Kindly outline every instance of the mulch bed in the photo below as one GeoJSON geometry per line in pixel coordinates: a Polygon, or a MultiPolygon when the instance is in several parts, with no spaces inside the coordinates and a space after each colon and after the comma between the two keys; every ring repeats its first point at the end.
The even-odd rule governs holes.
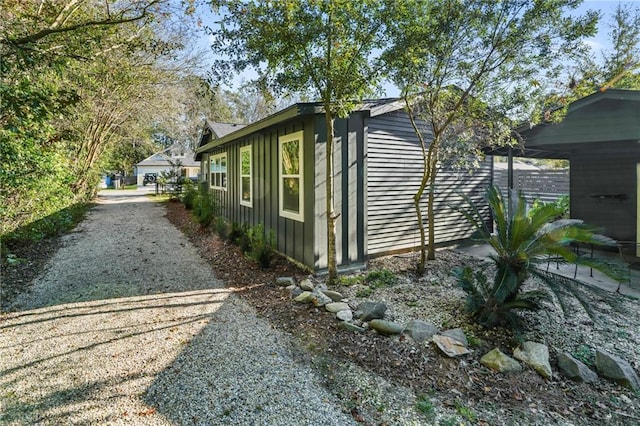
{"type": "MultiPolygon", "coordinates": [[[[409,338],[396,340],[372,333],[358,334],[340,329],[333,315],[312,306],[292,302],[286,291],[274,285],[277,276],[293,276],[299,281],[309,273],[278,257],[269,269],[263,269],[254,261],[244,256],[237,246],[221,239],[209,229],[201,227],[193,221],[189,212],[178,202],[167,203],[167,216],[171,222],[185,233],[200,251],[201,255],[210,262],[218,277],[237,290],[256,310],[258,315],[270,321],[273,326],[298,339],[300,350],[304,352],[301,358],[307,360],[322,357],[324,367],[346,360],[398,384],[412,388],[417,392],[436,396],[445,407],[456,407],[460,402],[480,413],[493,412],[485,419],[481,413],[475,421],[480,424],[508,423],[512,420],[515,424],[530,423],[549,424],[567,422],[578,424],[625,424],[629,418],[611,415],[621,409],[611,404],[611,396],[616,394],[618,388],[602,381],[594,386],[575,383],[564,379],[545,380],[530,369],[516,375],[495,374],[479,364],[479,355],[468,362],[445,358],[432,348],[414,344],[409,338]]],[[[506,345],[516,341],[515,336],[503,330],[482,331],[483,349],[506,345]]],[[[368,424],[376,424],[376,419],[364,417],[361,412],[354,412],[354,418],[368,424]]],[[[327,386],[339,386],[330,375],[326,375],[327,386]]]]}

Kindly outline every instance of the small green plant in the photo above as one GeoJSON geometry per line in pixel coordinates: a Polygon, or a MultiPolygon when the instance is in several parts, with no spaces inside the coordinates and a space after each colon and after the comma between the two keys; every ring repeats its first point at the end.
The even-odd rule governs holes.
{"type": "Polygon", "coordinates": [[[465,406],[465,405],[458,401],[457,403],[456,401],[456,411],[464,418],[471,422],[475,422],[477,418],[477,416],[475,412],[469,407],[465,406]]]}
{"type": "Polygon", "coordinates": [[[267,236],[261,223],[253,227],[249,228],[247,234],[250,244],[249,256],[258,262],[263,268],[269,267],[274,254],[274,243],[275,237],[272,230],[267,236]]]}
{"type": "Polygon", "coordinates": [[[235,244],[239,244],[241,238],[246,235],[248,227],[244,224],[240,224],[236,222],[233,222],[230,230],[228,235],[228,239],[235,244]]]}
{"type": "Polygon", "coordinates": [[[386,269],[381,269],[383,270],[378,270],[369,272],[366,276],[365,281],[371,288],[375,289],[385,287],[389,287],[395,285],[398,281],[398,277],[392,272],[386,269]]]}
{"type": "Polygon", "coordinates": [[[370,287],[366,286],[361,289],[359,289],[356,293],[356,297],[358,297],[362,298],[370,296],[373,292],[373,289],[370,287]]]}
{"type": "Polygon", "coordinates": [[[17,265],[22,263],[26,261],[26,259],[22,258],[18,258],[15,254],[11,254],[11,253],[6,255],[6,261],[8,265],[17,265]]]}
{"type": "Polygon", "coordinates": [[[594,352],[591,347],[585,344],[581,344],[574,352],[572,352],[573,357],[590,367],[594,367],[594,359],[595,357],[594,352]]]}
{"type": "Polygon", "coordinates": [[[435,408],[433,404],[429,398],[427,394],[419,394],[416,399],[416,403],[415,406],[418,411],[428,417],[431,418],[435,416],[435,408]]]}
{"type": "Polygon", "coordinates": [[[361,275],[353,275],[351,276],[340,276],[338,279],[338,284],[349,287],[357,284],[361,284],[365,281],[365,277],[361,275]]]}
{"type": "Polygon", "coordinates": [[[438,424],[441,426],[456,426],[459,424],[455,416],[449,416],[449,417],[442,418],[438,424]]]}
{"type": "Polygon", "coordinates": [[[557,208],[558,212],[557,218],[560,219],[569,217],[569,212],[570,200],[569,195],[565,195],[560,197],[553,202],[546,203],[539,199],[534,200],[530,208],[527,213],[529,217],[533,217],[542,209],[547,205],[551,205],[557,208]]]}

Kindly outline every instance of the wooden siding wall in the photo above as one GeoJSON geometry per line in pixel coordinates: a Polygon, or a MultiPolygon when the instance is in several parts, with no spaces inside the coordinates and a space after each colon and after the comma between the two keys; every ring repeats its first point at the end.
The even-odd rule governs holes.
{"type": "MultiPolygon", "coordinates": [[[[422,170],[422,154],[420,144],[405,113],[397,111],[368,119],[367,164],[367,242],[368,254],[372,255],[399,250],[419,248],[420,240],[415,210],[413,203],[413,196],[419,186],[422,170]]],[[[450,206],[463,202],[460,193],[468,194],[489,221],[489,212],[483,197],[486,188],[491,182],[492,159],[488,157],[472,175],[465,171],[441,170],[437,178],[435,208],[436,213],[435,232],[435,240],[437,244],[468,238],[474,230],[463,217],[450,206]]],[[[422,204],[426,230],[427,193],[422,204]]]]}
{"type": "Polygon", "coordinates": [[[636,241],[636,217],[637,213],[636,194],[637,177],[636,172],[636,164],[640,162],[640,149],[636,140],[622,142],[611,142],[587,149],[582,153],[571,155],[570,164],[571,194],[570,201],[571,217],[583,219],[586,223],[603,228],[603,233],[617,240],[624,241],[636,241]]]}
{"type": "MultiPolygon", "coordinates": [[[[347,119],[335,120],[334,129],[335,138],[334,143],[334,211],[339,214],[336,224],[336,263],[343,268],[360,265],[365,261],[365,213],[364,146],[364,119],[362,113],[354,113],[347,119]]],[[[328,263],[327,252],[326,181],[326,158],[324,142],[318,142],[315,146],[315,183],[314,187],[315,201],[315,265],[316,269],[325,269],[328,263]]],[[[315,117],[318,133],[316,141],[326,141],[326,127],[323,114],[315,117]]]]}
{"type": "Polygon", "coordinates": [[[286,123],[248,136],[239,141],[213,150],[210,155],[227,152],[227,191],[213,190],[219,197],[221,206],[221,214],[230,222],[254,226],[261,223],[267,233],[273,231],[277,241],[277,250],[313,269],[315,263],[314,242],[314,203],[313,196],[314,178],[313,169],[306,166],[314,162],[314,137],[313,120],[309,118],[301,121],[286,123]],[[279,213],[279,187],[278,136],[304,130],[304,144],[303,153],[305,166],[303,170],[304,176],[304,222],[281,217],[279,213]],[[239,149],[247,144],[252,146],[252,166],[253,206],[249,207],[240,205],[239,149]]]}
{"type": "MultiPolygon", "coordinates": [[[[565,195],[569,195],[570,188],[569,181],[569,169],[562,169],[560,170],[513,170],[513,182],[515,191],[522,191],[529,203],[533,203],[534,200],[539,199],[545,202],[552,202],[565,195]]],[[[508,188],[508,170],[494,170],[494,185],[499,186],[505,195],[508,188]]]]}

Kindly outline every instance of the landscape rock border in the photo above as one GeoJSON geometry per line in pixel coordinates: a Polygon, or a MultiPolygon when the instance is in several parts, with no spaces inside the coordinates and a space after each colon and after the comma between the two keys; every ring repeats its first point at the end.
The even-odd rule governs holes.
{"type": "MultiPolygon", "coordinates": [[[[280,287],[286,286],[292,300],[299,303],[311,303],[317,307],[323,307],[341,321],[340,328],[351,332],[364,333],[369,330],[383,336],[408,336],[418,344],[427,345],[432,342],[447,357],[454,358],[473,353],[469,346],[468,340],[463,330],[459,328],[443,330],[440,334],[436,326],[420,319],[411,319],[404,325],[385,318],[389,306],[383,301],[365,301],[353,307],[353,302],[338,292],[328,289],[324,283],[314,284],[313,277],[305,278],[297,285],[292,277],[277,277],[276,284],[280,287]]],[[[596,372],[567,353],[560,353],[557,357],[558,370],[566,377],[577,382],[594,383],[600,376],[635,391],[640,390],[640,379],[635,371],[627,361],[602,349],[596,349],[596,372]]],[[[549,357],[549,348],[540,342],[526,341],[513,350],[513,358],[505,354],[498,348],[494,348],[481,357],[480,363],[486,367],[501,373],[510,373],[522,371],[522,367],[517,360],[525,363],[545,379],[553,379],[553,374],[549,357]]]]}

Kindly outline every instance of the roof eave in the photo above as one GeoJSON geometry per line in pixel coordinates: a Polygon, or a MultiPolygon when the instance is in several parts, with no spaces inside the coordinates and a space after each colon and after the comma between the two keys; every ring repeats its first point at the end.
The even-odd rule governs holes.
{"type": "Polygon", "coordinates": [[[215,148],[261,130],[299,116],[308,115],[319,113],[324,111],[321,105],[317,103],[297,103],[285,109],[275,113],[267,117],[252,124],[248,125],[218,139],[212,141],[196,150],[196,158],[199,159],[200,155],[215,148]]]}

